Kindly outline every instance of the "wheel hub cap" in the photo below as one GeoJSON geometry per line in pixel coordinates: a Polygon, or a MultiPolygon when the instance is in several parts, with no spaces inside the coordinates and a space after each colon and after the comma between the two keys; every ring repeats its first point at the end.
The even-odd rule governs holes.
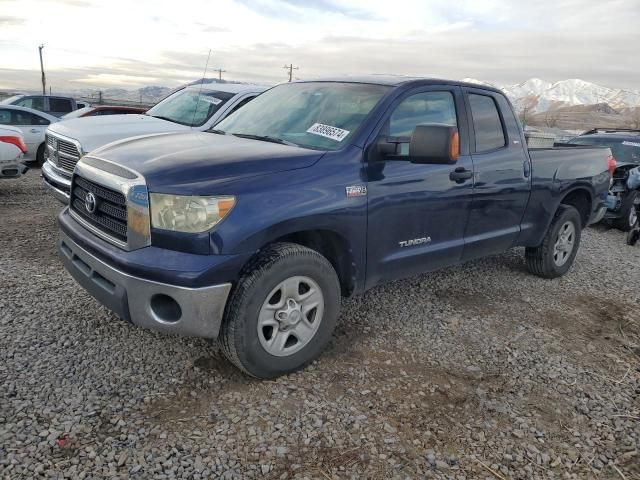
{"type": "Polygon", "coordinates": [[[568,261],[570,256],[573,251],[575,243],[575,237],[576,231],[573,222],[565,222],[560,229],[554,246],[553,259],[556,266],[561,267],[568,261]]]}
{"type": "Polygon", "coordinates": [[[297,276],[284,280],[271,291],[264,302],[259,314],[257,327],[259,340],[265,351],[274,356],[288,356],[297,352],[307,345],[315,336],[322,320],[324,308],[324,297],[319,285],[309,277],[297,276]]]}
{"type": "Polygon", "coordinates": [[[275,315],[275,319],[280,322],[280,330],[285,330],[296,325],[300,321],[302,317],[301,305],[297,303],[294,299],[290,298],[285,301],[286,309],[278,310],[275,315]]]}

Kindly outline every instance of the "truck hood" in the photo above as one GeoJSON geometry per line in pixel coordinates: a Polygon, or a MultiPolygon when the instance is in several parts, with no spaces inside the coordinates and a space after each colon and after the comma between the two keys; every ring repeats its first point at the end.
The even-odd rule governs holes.
{"type": "Polygon", "coordinates": [[[88,117],[63,120],[50,126],[48,130],[53,133],[74,139],[80,143],[84,152],[88,152],[112,142],[130,137],[158,133],[182,131],[189,131],[190,127],[146,115],[126,114],[121,115],[115,115],[88,117]]]}
{"type": "Polygon", "coordinates": [[[157,135],[127,139],[107,145],[95,151],[90,155],[113,162],[131,169],[145,177],[149,191],[154,192],[181,194],[205,194],[225,193],[221,186],[238,178],[268,174],[303,168],[310,166],[320,159],[325,152],[233,136],[201,132],[188,132],[157,135]]]}

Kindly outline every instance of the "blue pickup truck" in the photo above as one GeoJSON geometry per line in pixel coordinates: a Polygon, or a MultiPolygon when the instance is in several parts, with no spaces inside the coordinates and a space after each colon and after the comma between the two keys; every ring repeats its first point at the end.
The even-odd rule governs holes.
{"type": "Polygon", "coordinates": [[[319,355],[329,340],[339,315],[340,297],[354,295],[386,282],[501,252],[516,246],[525,246],[525,261],[531,273],[550,279],[567,273],[578,251],[582,228],[601,218],[614,164],[608,148],[583,146],[530,150],[508,99],[497,89],[451,81],[374,76],[291,83],[275,86],[207,132],[171,133],[118,141],[87,154],[78,162],[73,175],[70,205],[59,215],[59,252],[66,268],[84,288],[118,316],[137,325],[187,335],[216,338],[228,359],[250,375],[267,379],[300,369],[319,355]]]}

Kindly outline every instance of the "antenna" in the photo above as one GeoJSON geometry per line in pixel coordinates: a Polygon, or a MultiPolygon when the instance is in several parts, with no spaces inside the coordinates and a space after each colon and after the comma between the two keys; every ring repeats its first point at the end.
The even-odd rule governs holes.
{"type": "Polygon", "coordinates": [[[209,49],[209,51],[202,79],[201,78],[200,86],[197,99],[196,104],[194,108],[194,112],[192,117],[191,128],[193,128],[193,124],[195,120],[195,115],[196,115],[199,102],[203,85],[204,80],[206,77],[209,61],[211,53],[211,49],[209,49]]]}

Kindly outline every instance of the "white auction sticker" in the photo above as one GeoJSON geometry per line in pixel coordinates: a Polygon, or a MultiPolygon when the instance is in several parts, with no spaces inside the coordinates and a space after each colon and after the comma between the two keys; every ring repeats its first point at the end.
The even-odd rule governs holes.
{"type": "Polygon", "coordinates": [[[316,123],[307,130],[307,133],[310,133],[325,137],[339,142],[343,140],[350,132],[350,131],[345,130],[335,127],[318,123],[316,123]]]}
{"type": "Polygon", "coordinates": [[[220,104],[223,101],[215,97],[205,96],[202,97],[202,99],[207,102],[216,105],[220,104]]]}
{"type": "Polygon", "coordinates": [[[640,147],[640,143],[627,141],[623,141],[622,144],[622,145],[629,146],[640,147]]]}

